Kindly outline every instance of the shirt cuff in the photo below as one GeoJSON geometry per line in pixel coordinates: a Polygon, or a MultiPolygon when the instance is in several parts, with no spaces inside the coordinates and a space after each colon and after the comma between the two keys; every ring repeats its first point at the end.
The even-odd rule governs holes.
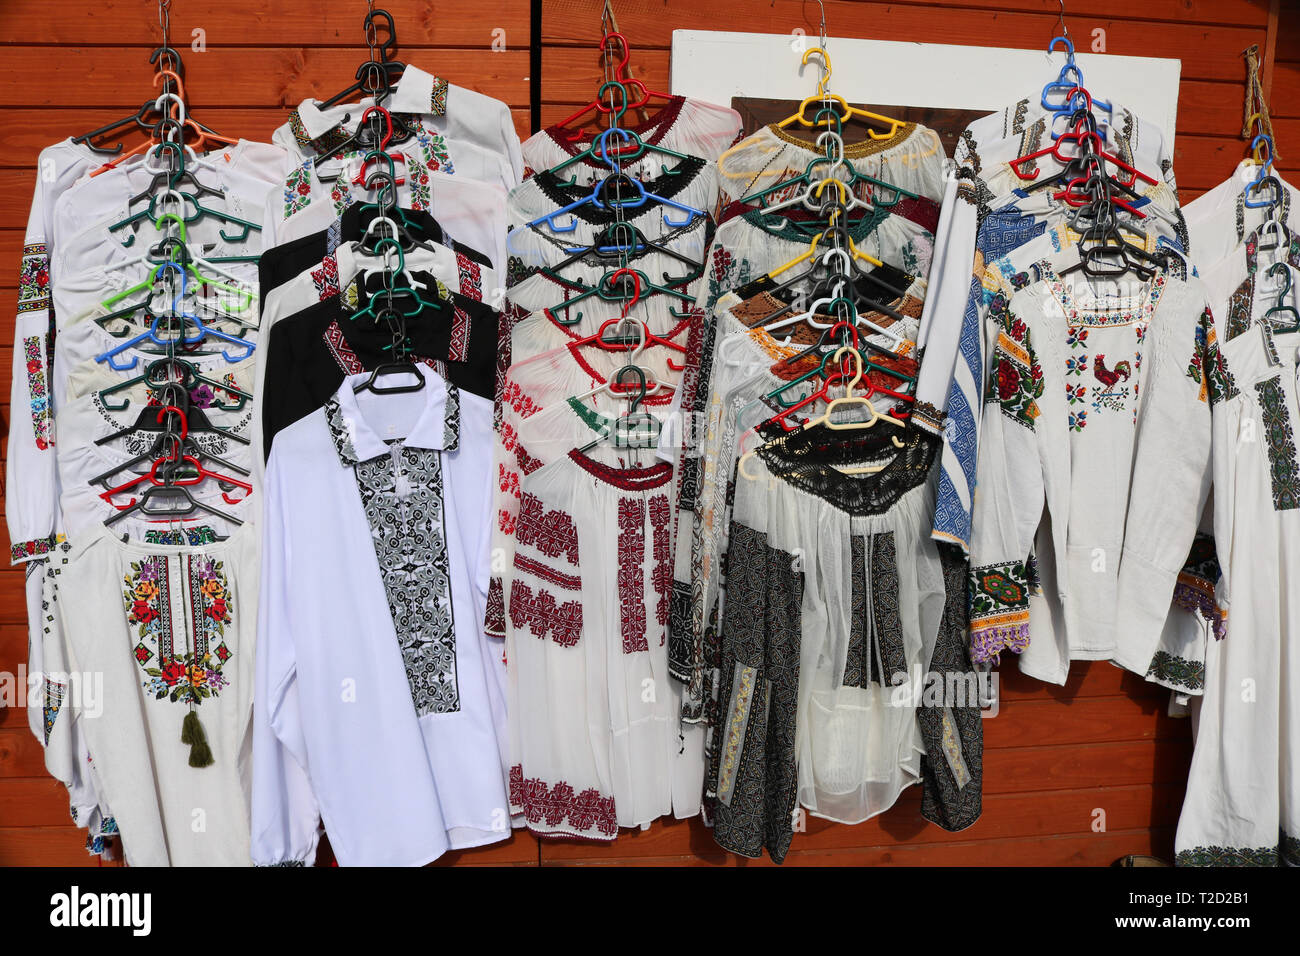
{"type": "Polygon", "coordinates": [[[1029,642],[1029,579],[1025,561],[1015,561],[972,568],[969,580],[971,660],[975,663],[995,661],[1003,649],[1018,653],[1024,652],[1029,642]]]}
{"type": "Polygon", "coordinates": [[[45,558],[65,537],[61,534],[54,534],[47,537],[11,544],[11,564],[16,565],[36,559],[45,558]]]}

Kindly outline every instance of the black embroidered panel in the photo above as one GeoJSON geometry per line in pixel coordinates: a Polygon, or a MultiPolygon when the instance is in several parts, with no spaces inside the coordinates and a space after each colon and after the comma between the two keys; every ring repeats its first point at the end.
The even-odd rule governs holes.
{"type": "Polygon", "coordinates": [[[770,547],[765,536],[739,523],[731,524],[728,593],[722,635],[722,664],[719,685],[725,696],[709,778],[718,799],[714,814],[714,837],[723,849],[757,858],[764,847],[775,862],[782,862],[793,838],[793,815],[798,797],[795,740],[801,630],[800,617],[804,583],[803,574],[794,570],[793,555],[770,547]]]}
{"type": "Polygon", "coordinates": [[[1274,506],[1277,511],[1300,508],[1300,468],[1285,395],[1278,376],[1256,383],[1268,451],[1274,506]]]}
{"type": "Polygon", "coordinates": [[[454,616],[444,515],[441,451],[401,446],[392,453],[354,465],[354,471],[417,714],[459,712],[454,616]]]}
{"type": "Polygon", "coordinates": [[[899,580],[895,542],[892,531],[865,537],[856,536],[851,539],[851,609],[850,636],[843,685],[866,688],[872,683],[892,686],[906,679],[907,669],[898,596],[899,580]]]}
{"type": "Polygon", "coordinates": [[[925,743],[926,755],[922,760],[922,816],[948,831],[959,831],[976,822],[982,811],[982,784],[983,726],[979,700],[979,674],[970,661],[967,636],[968,602],[967,590],[968,563],[958,548],[952,545],[938,544],[944,579],[945,605],[935,647],[927,668],[927,680],[944,680],[941,699],[928,688],[922,691],[922,705],[917,710],[918,725],[925,743]]]}

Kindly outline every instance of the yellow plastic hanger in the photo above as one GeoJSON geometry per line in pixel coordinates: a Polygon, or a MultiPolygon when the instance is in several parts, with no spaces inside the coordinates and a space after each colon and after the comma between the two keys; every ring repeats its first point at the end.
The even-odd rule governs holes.
{"type": "MultiPolygon", "coordinates": [[[[816,255],[820,241],[826,236],[828,230],[819,233],[813,237],[808,249],[793,259],[769,271],[768,278],[774,278],[803,262],[808,261],[816,255]]],[[[883,262],[857,248],[850,236],[848,240],[849,246],[848,253],[854,258],[868,263],[878,268],[883,266],[883,262]]],[[[833,225],[838,213],[838,208],[831,216],[830,224],[833,225]]]]}
{"type": "Polygon", "coordinates": [[[822,124],[830,125],[830,118],[809,119],[807,115],[808,106],[815,104],[824,107],[828,104],[837,104],[842,112],[838,119],[842,123],[852,118],[890,127],[887,132],[879,133],[869,127],[867,131],[871,139],[880,140],[893,138],[905,122],[851,106],[841,97],[827,91],[826,87],[832,72],[830,57],[825,49],[820,47],[811,47],[805,51],[801,59],[801,65],[806,65],[810,57],[817,53],[822,59],[826,72],[819,82],[817,93],[804,99],[800,105],[799,111],[776,124],[779,128],[785,128],[796,122],[806,127],[811,127],[822,124]]]}

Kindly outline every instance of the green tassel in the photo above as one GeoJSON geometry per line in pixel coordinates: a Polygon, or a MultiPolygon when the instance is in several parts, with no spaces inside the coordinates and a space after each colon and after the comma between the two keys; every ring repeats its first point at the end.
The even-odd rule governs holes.
{"type": "Polygon", "coordinates": [[[191,750],[188,763],[191,767],[202,768],[210,766],[215,762],[203,728],[198,718],[197,711],[191,710],[184,719],[182,733],[182,741],[190,744],[191,750]]]}

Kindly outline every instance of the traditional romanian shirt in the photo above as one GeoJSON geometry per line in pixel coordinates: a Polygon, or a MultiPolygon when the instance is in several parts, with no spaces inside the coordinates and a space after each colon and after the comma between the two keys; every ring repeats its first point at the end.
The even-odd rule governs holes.
{"type": "MultiPolygon", "coordinates": [[[[369,302],[356,281],[338,296],[333,296],[273,326],[264,351],[261,397],[263,446],[268,456],[277,432],[323,405],[346,376],[391,361],[393,334],[388,325],[371,317],[351,318],[369,302]]],[[[425,284],[424,299],[445,304],[442,309],[430,309],[406,319],[406,334],[414,356],[462,390],[491,399],[495,391],[495,347],[497,339],[497,313],[488,306],[450,291],[432,275],[416,272],[415,280],[425,284]]],[[[371,295],[378,279],[370,278],[371,295]]]]}
{"type": "Polygon", "coordinates": [[[521,478],[509,593],[505,596],[511,751],[511,805],[534,833],[612,841],[620,827],[643,826],[670,812],[684,818],[698,813],[703,767],[698,747],[685,747],[678,732],[680,696],[667,670],[667,629],[671,579],[672,465],[662,462],[642,467],[625,459],[618,465],[605,464],[575,450],[521,478]]]}
{"type": "Polygon", "coordinates": [[[856,823],[889,809],[903,789],[923,778],[922,758],[927,754],[944,783],[931,795],[950,812],[928,814],[951,829],[967,826],[978,816],[982,743],[976,698],[933,698],[921,706],[925,675],[945,627],[943,672],[970,670],[949,652],[960,652],[961,584],[924,533],[932,503],[936,440],[913,428],[901,448],[861,455],[851,441],[835,450],[799,432],[760,448],[738,477],[728,548],[727,599],[721,625],[720,735],[707,778],[714,799],[714,836],[725,849],[756,858],[763,849],[781,863],[793,839],[796,807],[838,822],[856,823]],[[876,474],[845,475],[837,464],[883,465],[876,474]],[[917,714],[931,706],[935,711],[923,727],[917,714]]]}
{"type": "Polygon", "coordinates": [[[423,390],[380,396],[353,391],[367,376],[350,375],[324,406],[284,430],[275,443],[267,471],[262,602],[260,607],[254,754],[252,857],[259,865],[313,862],[319,819],[324,821],[333,851],[342,865],[422,865],[450,850],[503,840],[511,833],[503,757],[505,717],[499,643],[487,640],[482,629],[489,568],[491,402],[459,391],[427,371],[423,390]]]}
{"type": "MultiPolygon", "coordinates": [[[[1276,302],[1278,283],[1253,289],[1242,304],[1250,324],[1225,342],[1210,342],[1206,352],[1207,383],[1213,408],[1214,537],[1221,574],[1215,596],[1226,617],[1226,639],[1205,641],[1203,670],[1195,662],[1163,661],[1164,666],[1187,680],[1204,679],[1188,786],[1175,840],[1176,864],[1206,866],[1300,866],[1300,802],[1297,742],[1300,738],[1300,652],[1300,616],[1294,600],[1300,585],[1300,461],[1295,442],[1300,416],[1297,393],[1299,336],[1275,332],[1262,314],[1276,302]]],[[[1289,247],[1292,270],[1300,260],[1299,242],[1289,247]]]]}
{"type": "Polygon", "coordinates": [[[236,866],[248,864],[248,789],[258,584],[258,552],[255,526],[247,523],[227,540],[197,547],[121,541],[111,529],[103,528],[74,543],[59,577],[57,611],[62,627],[70,677],[83,685],[69,687],[63,704],[85,735],[102,795],[120,825],[127,864],[135,866],[236,866]]]}
{"type": "Polygon", "coordinates": [[[1070,659],[1108,659],[1138,673],[1146,673],[1169,611],[1177,574],[1185,562],[1208,489],[1209,433],[1208,387],[1203,370],[1209,316],[1203,284],[1156,274],[1146,283],[1128,276],[1117,281],[1121,295],[1094,294],[1082,273],[1060,276],[1054,263],[1044,260],[1037,267],[1042,279],[1012,296],[998,339],[984,407],[972,543],[970,592],[972,657],[978,661],[994,660],[1004,648],[1022,652],[1028,642],[1032,544],[1046,505],[1051,519],[1049,548],[1063,611],[1055,648],[1043,648],[1036,676],[1063,684],[1070,659]]]}

